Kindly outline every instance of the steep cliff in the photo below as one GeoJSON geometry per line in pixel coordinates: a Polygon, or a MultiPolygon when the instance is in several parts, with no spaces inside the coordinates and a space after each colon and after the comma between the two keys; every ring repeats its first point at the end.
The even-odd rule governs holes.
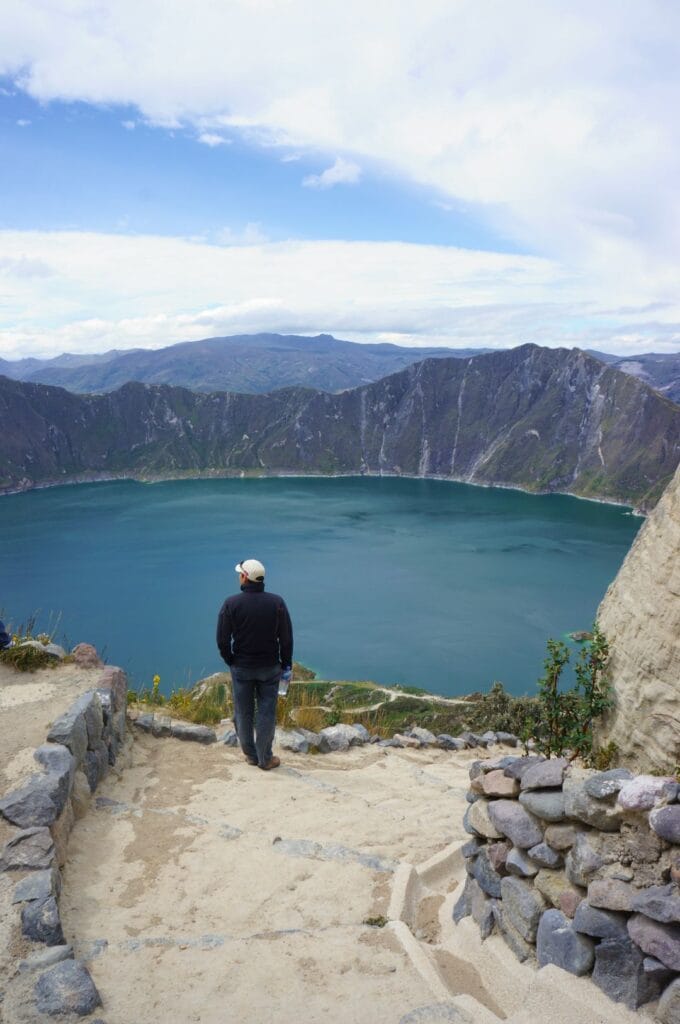
{"type": "Polygon", "coordinates": [[[616,704],[602,730],[601,739],[616,741],[624,760],[644,769],[657,768],[667,770],[680,761],[680,472],[679,468],[673,480],[639,533],[616,578],[609,588],[598,612],[599,625],[611,643],[612,654],[610,664],[616,704]]]}
{"type": "Polygon", "coordinates": [[[105,395],[76,396],[61,389],[0,378],[0,489],[24,488],[43,483],[121,475],[143,478],[189,474],[286,473],[396,474],[443,477],[475,483],[509,485],[534,491],[556,491],[652,506],[680,462],[680,409],[634,378],[606,366],[579,350],[556,350],[527,345],[517,349],[464,359],[429,359],[369,385],[335,394],[294,387],[264,395],[217,393],[199,394],[179,388],[132,383],[105,395]]]}

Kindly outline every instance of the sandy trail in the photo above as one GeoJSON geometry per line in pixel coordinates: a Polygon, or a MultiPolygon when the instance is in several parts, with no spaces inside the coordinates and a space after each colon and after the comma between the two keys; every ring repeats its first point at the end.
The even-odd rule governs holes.
{"type": "Polygon", "coordinates": [[[461,838],[469,755],[436,751],[363,748],[319,757],[287,755],[283,767],[267,774],[245,764],[239,751],[216,745],[207,748],[137,736],[128,768],[102,785],[90,813],[77,823],[72,835],[61,903],[65,934],[75,938],[76,955],[86,959],[105,1002],[101,1015],[108,1024],[223,1024],[227,1021],[292,1024],[418,1024],[454,1021],[492,1024],[504,1018],[516,1024],[628,1024],[640,1018],[609,1001],[591,984],[550,968],[540,972],[519,965],[496,936],[482,945],[471,921],[453,927],[450,909],[462,877],[462,861],[454,849],[461,838]],[[367,923],[376,918],[390,919],[384,928],[367,923]]]}

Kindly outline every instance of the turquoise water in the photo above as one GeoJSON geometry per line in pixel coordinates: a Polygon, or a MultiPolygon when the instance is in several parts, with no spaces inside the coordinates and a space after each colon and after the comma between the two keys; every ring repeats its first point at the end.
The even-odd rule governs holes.
{"type": "Polygon", "coordinates": [[[546,638],[590,626],[597,606],[641,524],[622,509],[561,496],[537,496],[439,481],[367,478],[311,479],[306,478],[165,482],[151,485],[123,482],[65,487],[5,497],[0,500],[0,607],[15,626],[37,611],[43,628],[61,616],[58,631],[71,643],[88,640],[128,671],[136,685],[149,682],[155,672],[162,676],[162,689],[185,684],[223,667],[214,642],[215,616],[224,597],[236,589],[235,563],[243,557],[258,557],[268,568],[268,587],[287,598],[296,633],[296,657],[326,678],[364,679],[421,686],[442,694],[462,694],[500,680],[514,693],[532,692],[542,668],[546,638]]]}

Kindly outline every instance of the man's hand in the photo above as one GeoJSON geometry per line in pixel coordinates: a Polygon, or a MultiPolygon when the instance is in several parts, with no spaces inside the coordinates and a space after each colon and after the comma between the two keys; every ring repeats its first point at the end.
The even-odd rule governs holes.
{"type": "Polygon", "coordinates": [[[287,667],[283,669],[281,675],[281,680],[287,683],[291,681],[292,677],[292,667],[287,667]]]}

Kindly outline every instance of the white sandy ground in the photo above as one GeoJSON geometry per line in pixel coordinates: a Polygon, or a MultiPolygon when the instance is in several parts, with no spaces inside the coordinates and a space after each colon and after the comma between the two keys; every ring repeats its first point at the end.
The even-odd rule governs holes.
{"type": "MultiPolygon", "coordinates": [[[[61,902],[64,931],[88,965],[105,1003],[93,1016],[112,1024],[439,1024],[452,1021],[472,1024],[631,1024],[643,1017],[609,1001],[589,980],[576,979],[554,968],[521,967],[497,935],[482,943],[470,919],[455,927],[450,914],[464,875],[460,853],[467,773],[473,754],[366,747],[332,755],[282,755],[282,767],[267,774],[246,764],[238,750],[135,735],[124,772],[110,775],[72,834],[61,902]],[[385,927],[370,926],[368,918],[387,917],[385,927]]],[[[26,979],[9,983],[0,1017],[6,1024],[38,1024],[26,979]]],[[[14,941],[0,921],[0,944],[14,941]]],[[[0,876],[0,896],[8,876],[0,876]]]]}

